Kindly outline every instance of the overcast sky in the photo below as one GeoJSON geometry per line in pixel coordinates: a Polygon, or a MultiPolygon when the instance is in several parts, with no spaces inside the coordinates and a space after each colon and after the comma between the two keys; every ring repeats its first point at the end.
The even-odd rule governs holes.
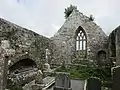
{"type": "Polygon", "coordinates": [[[32,30],[42,35],[49,37],[53,36],[58,30],[64,22],[65,21],[64,14],[64,9],[70,5],[71,4],[75,5],[77,6],[79,11],[88,16],[91,14],[95,17],[95,21],[103,30],[107,34],[108,34],[119,25],[120,25],[120,0],[0,0],[0,17],[12,22],[18,25],[32,30]]]}

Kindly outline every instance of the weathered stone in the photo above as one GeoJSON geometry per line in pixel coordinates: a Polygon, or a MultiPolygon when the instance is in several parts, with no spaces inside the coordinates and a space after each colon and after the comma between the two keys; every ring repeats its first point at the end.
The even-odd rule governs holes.
{"type": "Polygon", "coordinates": [[[61,64],[63,60],[67,60],[64,62],[69,63],[71,63],[71,60],[74,58],[81,59],[79,58],[80,54],[81,51],[79,49],[77,54],[76,49],[76,35],[77,31],[81,30],[81,29],[85,32],[87,39],[87,51],[86,51],[87,53],[85,58],[88,58],[94,60],[99,59],[95,57],[99,56],[98,55],[98,52],[102,50],[105,52],[106,52],[106,56],[108,55],[107,48],[107,36],[102,30],[99,26],[92,21],[89,21],[89,17],[88,17],[84,15],[78,11],[74,10],[71,14],[66,20],[62,26],[55,35],[51,38],[55,44],[56,47],[53,48],[54,52],[53,50],[53,57],[56,61],[56,63],[61,64]]]}
{"type": "MultiPolygon", "coordinates": [[[[50,51],[51,53],[51,47],[50,47],[52,44],[50,39],[40,35],[34,32],[21,27],[14,24],[5,20],[0,18],[0,39],[1,43],[0,52],[1,53],[0,60],[0,74],[1,72],[0,78],[4,79],[3,78],[4,66],[4,55],[10,55],[9,61],[7,65],[8,65],[9,70],[9,74],[12,74],[12,71],[20,75],[16,75],[16,76],[20,77],[15,79],[16,78],[12,78],[12,80],[17,82],[19,85],[25,82],[29,83],[26,81],[29,77],[30,79],[27,81],[32,80],[33,80],[33,77],[31,76],[26,76],[30,73],[26,71],[25,73],[26,75],[23,74],[27,67],[27,70],[29,70],[29,68],[35,69],[31,67],[37,67],[41,69],[43,61],[41,60],[45,59],[45,50],[47,47],[50,51]],[[28,66],[24,63],[27,62],[24,60],[28,60],[28,65],[30,61],[34,62],[34,63],[28,66]],[[23,66],[19,65],[22,64],[23,66]],[[24,69],[19,69],[22,68],[24,69]],[[6,50],[3,50],[4,49],[6,50]]],[[[2,90],[1,88],[3,85],[2,86],[3,81],[1,79],[0,83],[0,90],[2,90]]],[[[30,70],[31,72],[31,69],[30,70]]]]}
{"type": "Polygon", "coordinates": [[[38,84],[42,84],[43,82],[43,74],[41,70],[39,70],[38,69],[37,74],[35,78],[35,83],[38,84]]]}
{"type": "Polygon", "coordinates": [[[119,27],[117,28],[116,29],[116,65],[120,65],[120,27],[119,27]]]}
{"type": "Polygon", "coordinates": [[[113,69],[113,83],[112,90],[119,90],[120,88],[120,66],[117,66],[117,67],[113,69]]]}
{"type": "Polygon", "coordinates": [[[87,90],[101,90],[101,83],[100,79],[96,78],[89,78],[87,81],[87,87],[86,85],[87,90]]]}
{"type": "Polygon", "coordinates": [[[57,77],[55,79],[55,85],[54,90],[72,90],[71,86],[71,82],[70,77],[68,73],[58,73],[57,77]]]}
{"type": "Polygon", "coordinates": [[[51,71],[50,64],[46,63],[44,65],[44,71],[50,72],[51,71]]]}
{"type": "Polygon", "coordinates": [[[32,86],[32,90],[42,90],[42,89],[41,85],[37,84],[33,85],[32,86]]]}
{"type": "Polygon", "coordinates": [[[50,39],[36,33],[30,30],[28,30],[12,23],[0,18],[0,41],[2,41],[3,42],[2,47],[8,48],[9,46],[11,50],[12,49],[15,50],[15,55],[12,55],[14,56],[10,58],[13,63],[13,64],[10,65],[13,65],[14,64],[20,60],[21,60],[21,58],[25,56],[27,51],[27,53],[28,57],[24,57],[26,58],[30,58],[30,60],[32,56],[33,61],[35,61],[38,67],[41,68],[42,60],[45,59],[45,50],[47,47],[50,51],[51,50],[50,46],[51,41],[50,39]]]}

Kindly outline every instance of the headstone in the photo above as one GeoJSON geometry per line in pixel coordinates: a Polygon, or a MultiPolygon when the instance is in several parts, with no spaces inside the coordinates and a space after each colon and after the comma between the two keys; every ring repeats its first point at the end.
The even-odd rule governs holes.
{"type": "Polygon", "coordinates": [[[58,73],[57,77],[55,79],[55,83],[54,90],[72,90],[71,85],[70,74],[66,73],[58,73]]]}
{"type": "Polygon", "coordinates": [[[87,81],[87,83],[86,90],[101,90],[101,83],[100,79],[93,77],[94,78],[89,78],[87,81]]]}
{"type": "Polygon", "coordinates": [[[42,84],[43,82],[43,74],[41,70],[39,70],[38,69],[37,74],[35,78],[35,83],[38,84],[42,84]]]}
{"type": "Polygon", "coordinates": [[[120,90],[120,66],[117,66],[117,67],[113,69],[113,83],[112,90],[120,90]]]}

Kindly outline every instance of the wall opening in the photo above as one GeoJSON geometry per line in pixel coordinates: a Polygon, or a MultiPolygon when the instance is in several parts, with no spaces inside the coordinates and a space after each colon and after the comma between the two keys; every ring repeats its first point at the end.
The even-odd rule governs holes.
{"type": "Polygon", "coordinates": [[[82,58],[86,58],[87,56],[87,38],[86,33],[82,27],[79,27],[76,31],[75,40],[76,38],[75,48],[76,46],[76,52],[79,52],[76,54],[79,54],[79,57],[82,58]]]}
{"type": "Polygon", "coordinates": [[[8,78],[9,76],[8,81],[10,81],[15,84],[19,86],[23,86],[27,83],[33,80],[36,75],[35,75],[37,70],[37,66],[35,62],[32,60],[28,58],[24,59],[23,59],[19,61],[13,65],[8,69],[9,71],[8,78]]]}
{"type": "Polygon", "coordinates": [[[103,50],[102,50],[98,52],[98,57],[97,57],[98,59],[98,63],[99,65],[104,63],[106,60],[106,52],[103,50]]]}

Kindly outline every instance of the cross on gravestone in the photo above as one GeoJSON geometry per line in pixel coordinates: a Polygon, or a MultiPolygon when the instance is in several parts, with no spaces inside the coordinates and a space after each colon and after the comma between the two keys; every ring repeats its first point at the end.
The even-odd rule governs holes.
{"type": "Polygon", "coordinates": [[[62,73],[58,73],[57,77],[55,79],[55,83],[54,90],[72,90],[71,85],[70,74],[61,72],[62,73]]]}
{"type": "Polygon", "coordinates": [[[120,90],[120,66],[118,66],[114,68],[113,71],[113,75],[112,78],[113,76],[113,81],[112,90],[120,90]]]}
{"type": "Polygon", "coordinates": [[[101,90],[101,83],[100,79],[93,77],[94,78],[89,78],[87,81],[87,83],[86,90],[101,90]]]}

